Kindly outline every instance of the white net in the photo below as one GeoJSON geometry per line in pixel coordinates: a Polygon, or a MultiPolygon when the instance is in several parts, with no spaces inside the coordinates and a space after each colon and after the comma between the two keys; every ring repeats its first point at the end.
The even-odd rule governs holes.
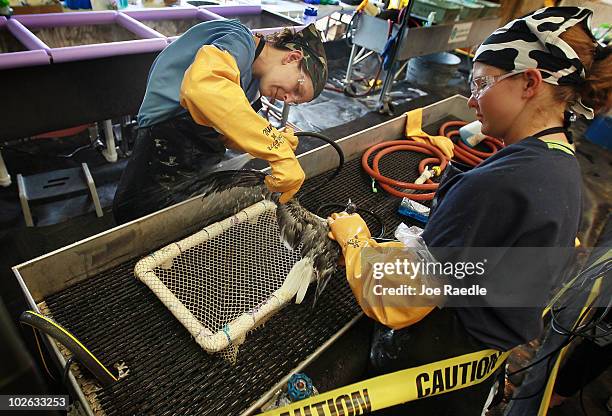
{"type": "Polygon", "coordinates": [[[299,250],[291,251],[281,241],[275,213],[276,205],[269,201],[261,201],[239,212],[230,218],[207,227],[195,234],[165,247],[139,261],[135,268],[135,275],[148,286],[195,338],[196,342],[210,353],[221,352],[226,359],[235,362],[239,346],[244,340],[247,333],[261,324],[295,296],[299,292],[303,292],[312,278],[312,264],[305,260],[300,260],[299,250]]]}

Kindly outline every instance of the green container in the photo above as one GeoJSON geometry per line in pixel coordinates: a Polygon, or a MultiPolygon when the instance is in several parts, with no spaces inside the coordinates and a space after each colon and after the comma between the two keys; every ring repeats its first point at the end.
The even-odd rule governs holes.
{"type": "Polygon", "coordinates": [[[499,17],[501,5],[500,4],[485,0],[469,0],[469,1],[485,6],[480,17],[499,17]]]}
{"type": "Polygon", "coordinates": [[[454,22],[461,12],[461,6],[446,0],[416,0],[411,10],[411,14],[423,19],[426,20],[432,11],[436,13],[433,23],[440,24],[454,22]]]}
{"type": "Polygon", "coordinates": [[[482,14],[485,7],[483,5],[467,0],[448,0],[462,7],[459,17],[459,21],[460,20],[468,21],[478,19],[482,14]]]}

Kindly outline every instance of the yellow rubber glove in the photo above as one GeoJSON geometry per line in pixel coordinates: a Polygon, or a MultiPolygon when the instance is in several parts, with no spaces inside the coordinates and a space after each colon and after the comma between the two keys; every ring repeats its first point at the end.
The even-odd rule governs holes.
{"type": "Polygon", "coordinates": [[[381,11],[379,7],[368,1],[364,9],[367,14],[375,17],[379,15],[381,11]]]}
{"type": "Polygon", "coordinates": [[[361,265],[361,252],[364,247],[390,247],[401,248],[405,246],[400,242],[378,243],[373,239],[365,222],[358,214],[349,214],[343,212],[332,214],[328,221],[330,228],[329,237],[338,242],[342,249],[345,263],[347,280],[359,305],[367,316],[393,329],[400,329],[417,323],[432,311],[434,307],[413,307],[398,305],[397,299],[381,296],[375,296],[370,293],[364,293],[364,287],[373,276],[362,276],[361,265]]]}
{"type": "Polygon", "coordinates": [[[240,73],[235,60],[232,55],[211,45],[205,45],[198,52],[193,63],[185,73],[181,86],[180,97],[180,104],[188,110],[194,120],[199,124],[212,127],[224,136],[226,142],[230,147],[241,150],[269,162],[271,169],[271,176],[266,177],[265,182],[271,192],[282,192],[280,202],[285,203],[297,193],[303,183],[305,175],[294,153],[298,140],[293,134],[281,133],[253,110],[240,85],[240,73]]]}
{"type": "Polygon", "coordinates": [[[422,125],[422,108],[418,108],[407,113],[406,131],[405,132],[406,137],[422,143],[431,144],[439,148],[444,155],[449,159],[452,159],[454,152],[454,144],[451,139],[444,136],[432,136],[426,133],[421,129],[422,125]]]}
{"type": "Polygon", "coordinates": [[[299,143],[297,136],[295,136],[293,128],[289,127],[290,126],[286,126],[280,129],[280,130],[283,134],[289,143],[289,144],[294,153],[299,143]]]}
{"type": "Polygon", "coordinates": [[[362,0],[361,2],[356,9],[357,14],[358,13],[364,10],[365,8],[368,4],[369,0],[362,0]]]}

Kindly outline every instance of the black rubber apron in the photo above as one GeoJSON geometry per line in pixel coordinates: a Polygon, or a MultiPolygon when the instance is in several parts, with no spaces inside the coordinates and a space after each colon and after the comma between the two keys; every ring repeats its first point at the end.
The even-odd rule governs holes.
{"type": "MultiPolygon", "coordinates": [[[[132,154],[126,168],[123,173],[113,201],[113,213],[117,224],[125,223],[182,201],[191,196],[187,190],[189,185],[204,175],[215,165],[221,161],[226,150],[219,138],[219,133],[213,128],[197,124],[187,112],[149,127],[139,129],[132,154]]],[[[259,56],[265,45],[264,39],[260,38],[255,54],[254,61],[259,56]]],[[[251,105],[256,112],[262,107],[259,99],[251,105]]],[[[253,78],[245,90],[248,91],[254,82],[253,78]]]]}

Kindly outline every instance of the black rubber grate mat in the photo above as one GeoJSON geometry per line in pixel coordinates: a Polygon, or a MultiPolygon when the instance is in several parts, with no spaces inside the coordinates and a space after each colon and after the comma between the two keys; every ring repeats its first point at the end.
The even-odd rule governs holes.
{"type": "MultiPolygon", "coordinates": [[[[129,375],[115,384],[98,392],[96,397],[107,415],[143,414],[210,415],[238,415],[351,320],[360,310],[340,269],[332,279],[315,307],[311,308],[313,289],[301,305],[290,304],[261,328],[251,334],[240,348],[237,364],[233,366],[218,356],[208,355],[195,343],[189,334],[147,287],[134,277],[133,269],[137,258],[49,297],[45,301],[54,319],[73,333],[109,368],[122,361],[128,365],[129,375]]],[[[329,172],[308,180],[301,193],[300,202],[314,213],[321,204],[333,202],[346,203],[349,198],[361,208],[372,210],[384,220],[388,238],[392,237],[394,230],[401,221],[413,223],[397,214],[399,199],[390,197],[380,189],[376,193],[372,191],[372,182],[362,170],[360,158],[347,162],[339,176],[329,183],[329,172]]],[[[417,167],[424,155],[402,152],[384,157],[380,164],[381,172],[399,180],[412,181],[418,176],[417,167]]],[[[379,232],[379,223],[365,215],[374,235],[379,232]]]]}
{"type": "MultiPolygon", "coordinates": [[[[404,216],[399,215],[397,211],[401,200],[390,196],[375,183],[375,193],[371,178],[364,172],[361,166],[361,158],[357,158],[346,163],[338,177],[330,182],[330,173],[326,173],[313,178],[306,183],[298,195],[299,200],[305,207],[321,216],[327,216],[338,209],[324,207],[318,212],[320,206],[334,202],[345,206],[349,199],[360,208],[371,211],[384,221],[386,238],[393,238],[393,232],[402,221],[408,225],[415,225],[422,228],[423,224],[404,216]]],[[[420,161],[429,156],[412,152],[403,151],[389,154],[382,158],[379,164],[380,173],[392,179],[408,182],[414,182],[419,175],[418,168],[420,161]]],[[[370,228],[372,235],[377,236],[380,231],[379,221],[367,214],[360,212],[370,228]]],[[[418,201],[424,205],[430,207],[432,201],[418,201]]]]}
{"type": "Polygon", "coordinates": [[[148,288],[133,276],[134,260],[76,285],[46,299],[46,303],[54,319],[71,331],[109,368],[122,360],[129,367],[129,375],[115,384],[98,392],[98,400],[107,415],[145,414],[152,415],[170,414],[183,415],[238,415],[352,319],[359,311],[348,286],[342,276],[335,276],[313,309],[311,299],[307,298],[301,305],[289,305],[261,328],[251,334],[240,348],[237,364],[233,366],[219,356],[209,355],[196,344],[186,330],[170,313],[148,288]]]}

